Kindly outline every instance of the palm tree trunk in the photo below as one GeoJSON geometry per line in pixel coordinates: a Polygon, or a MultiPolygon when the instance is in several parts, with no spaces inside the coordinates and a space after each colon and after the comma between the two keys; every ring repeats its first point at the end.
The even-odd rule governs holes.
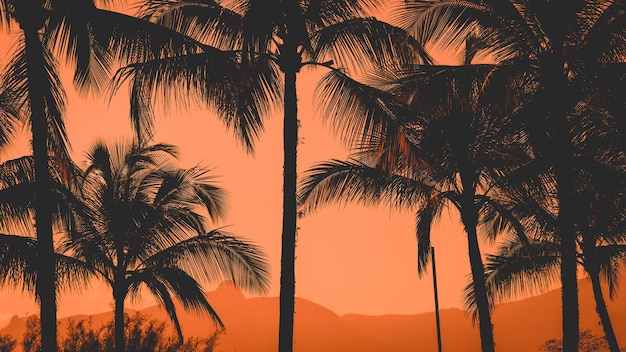
{"type": "Polygon", "coordinates": [[[481,253],[479,246],[477,233],[478,215],[478,210],[474,201],[475,195],[475,184],[469,176],[475,173],[466,170],[460,172],[461,179],[463,190],[460,209],[461,219],[467,234],[468,242],[468,252],[474,289],[474,294],[477,308],[482,352],[495,352],[495,346],[493,332],[493,326],[490,313],[490,306],[487,294],[484,269],[481,253]]]}
{"type": "MultiPolygon", "coordinates": [[[[559,204],[559,212],[557,218],[557,224],[560,235],[560,242],[559,249],[561,257],[560,272],[562,287],[562,313],[563,347],[563,352],[573,352],[578,351],[579,335],[579,317],[577,275],[577,255],[576,232],[574,226],[575,218],[574,214],[575,208],[574,201],[572,195],[574,194],[573,181],[571,176],[573,171],[569,169],[569,165],[568,160],[570,160],[568,153],[557,153],[561,156],[556,163],[554,170],[557,184],[557,196],[559,204]]],[[[561,137],[559,143],[562,148],[564,142],[561,137]]],[[[563,134],[564,130],[559,133],[563,134]]]]}
{"type": "Polygon", "coordinates": [[[559,208],[557,219],[557,225],[560,236],[560,249],[561,260],[560,271],[562,286],[562,312],[563,352],[578,352],[579,336],[579,317],[577,275],[577,251],[575,224],[576,220],[574,199],[575,189],[573,176],[576,172],[573,168],[574,161],[570,125],[567,115],[573,104],[573,94],[564,71],[566,62],[564,58],[565,48],[563,38],[555,37],[552,51],[545,59],[545,82],[547,114],[550,129],[554,131],[554,144],[550,148],[549,154],[553,158],[554,174],[557,190],[557,197],[559,208]]]}
{"type": "Polygon", "coordinates": [[[115,285],[113,289],[113,294],[115,303],[114,322],[114,327],[115,349],[116,352],[125,352],[125,341],[124,324],[125,326],[124,317],[124,303],[126,296],[126,290],[121,287],[121,285],[115,285]]]}
{"type": "Polygon", "coordinates": [[[608,343],[611,352],[618,352],[620,351],[608,312],[605,301],[603,295],[598,272],[597,271],[590,275],[594,296],[596,304],[596,310],[602,324],[606,339],[608,343]]]}
{"type": "Polygon", "coordinates": [[[297,47],[293,45],[286,39],[281,52],[282,60],[281,69],[285,74],[284,97],[284,168],[283,215],[280,289],[279,348],[279,352],[291,352],[293,348],[293,338],[295,303],[295,258],[297,207],[296,196],[296,188],[297,174],[296,170],[297,160],[298,125],[297,110],[296,76],[301,64],[297,51],[297,47]]]}
{"type": "Polygon", "coordinates": [[[464,224],[468,238],[468,249],[475,297],[478,316],[481,341],[481,350],[484,352],[493,352],[495,349],[493,334],[493,326],[491,320],[489,302],[487,296],[483,263],[479,247],[476,226],[477,225],[464,224]]]}
{"type": "Polygon", "coordinates": [[[45,89],[48,85],[46,78],[47,74],[45,70],[44,52],[40,38],[37,25],[26,20],[27,24],[20,22],[25,36],[25,44],[28,86],[28,93],[31,109],[31,126],[35,176],[35,225],[37,237],[38,272],[36,285],[40,306],[41,332],[42,351],[57,351],[56,300],[55,290],[56,276],[56,268],[52,226],[52,205],[51,184],[48,163],[47,117],[44,100],[45,89]]]}

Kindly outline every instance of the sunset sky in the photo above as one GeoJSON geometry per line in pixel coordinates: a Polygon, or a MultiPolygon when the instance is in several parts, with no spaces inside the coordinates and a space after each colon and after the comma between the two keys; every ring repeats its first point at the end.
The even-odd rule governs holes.
{"type": "MultiPolygon", "coordinates": [[[[386,206],[366,207],[351,203],[328,207],[307,215],[299,221],[298,245],[296,251],[296,295],[323,305],[339,314],[351,313],[374,314],[409,314],[433,310],[432,281],[430,274],[418,278],[413,211],[399,211],[386,206]]],[[[180,148],[182,164],[188,167],[199,163],[213,167],[221,185],[230,193],[227,220],[215,226],[227,226],[227,230],[256,242],[264,248],[271,264],[272,281],[271,296],[278,296],[279,290],[282,201],[282,112],[278,111],[267,123],[254,156],[247,154],[211,112],[200,107],[185,111],[171,111],[168,117],[159,113],[154,141],[174,144],[180,148]]],[[[99,138],[110,140],[130,135],[127,90],[120,91],[110,104],[102,97],[78,97],[71,87],[71,73],[64,71],[63,76],[68,95],[66,123],[71,141],[74,160],[82,165],[86,148],[99,138]]],[[[437,250],[438,276],[441,308],[460,307],[469,269],[466,240],[455,211],[445,212],[441,223],[434,228],[433,243],[437,250]]],[[[323,70],[303,71],[298,78],[299,115],[301,122],[301,144],[298,152],[300,173],[319,161],[335,158],[344,159],[348,152],[323,125],[312,104],[314,87],[323,70]]],[[[100,282],[94,282],[89,290],[79,293],[64,293],[59,296],[59,317],[82,313],[97,313],[112,309],[112,296],[109,288],[100,282]]],[[[25,297],[19,292],[3,289],[0,293],[0,327],[12,316],[38,313],[33,297],[25,297]]],[[[22,136],[20,144],[0,153],[2,161],[25,154],[27,137],[22,136]]],[[[146,299],[134,307],[150,306],[153,302],[146,299]]],[[[7,41],[3,39],[0,43],[7,53],[7,41]]],[[[0,56],[2,66],[9,59],[0,56]]]]}

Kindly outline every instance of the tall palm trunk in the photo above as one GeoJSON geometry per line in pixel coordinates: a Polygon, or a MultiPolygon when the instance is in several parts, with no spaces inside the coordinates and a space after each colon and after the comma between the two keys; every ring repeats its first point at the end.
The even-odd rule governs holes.
{"type": "Polygon", "coordinates": [[[475,297],[478,316],[479,326],[481,341],[481,350],[484,352],[493,352],[495,349],[493,334],[493,326],[491,320],[489,304],[487,297],[487,293],[485,281],[484,268],[478,242],[475,219],[476,215],[463,216],[463,222],[468,238],[468,249],[475,297]]]}
{"type": "Polygon", "coordinates": [[[560,273],[562,285],[562,318],[563,340],[563,352],[570,352],[578,351],[579,329],[579,316],[578,297],[577,274],[576,242],[574,229],[569,218],[569,212],[570,205],[566,205],[571,197],[565,195],[571,187],[564,186],[565,180],[561,180],[559,187],[559,213],[557,221],[561,235],[560,246],[561,263],[560,268],[560,273]]]}
{"type": "Polygon", "coordinates": [[[44,57],[44,51],[39,35],[37,19],[32,20],[21,19],[29,15],[20,17],[20,25],[24,33],[28,86],[28,94],[31,110],[31,126],[35,176],[35,224],[37,239],[38,270],[37,281],[37,294],[40,305],[41,333],[42,351],[57,351],[56,303],[55,286],[56,281],[55,258],[52,225],[52,205],[51,184],[48,163],[48,139],[47,116],[44,98],[45,90],[48,85],[44,57]]]}
{"type": "Polygon", "coordinates": [[[478,241],[477,231],[478,217],[478,210],[474,200],[475,196],[474,191],[474,184],[468,176],[472,174],[467,172],[461,172],[461,179],[463,190],[460,213],[462,222],[466,232],[468,240],[468,253],[469,257],[476,304],[478,314],[479,328],[481,340],[481,348],[482,352],[495,352],[495,347],[493,333],[493,326],[491,321],[490,308],[487,293],[485,279],[484,267],[478,241]]]}
{"type": "Polygon", "coordinates": [[[457,155],[462,156],[461,160],[468,160],[468,164],[461,168],[459,171],[462,187],[462,191],[459,208],[461,219],[467,235],[468,241],[468,254],[470,261],[470,265],[476,306],[478,317],[482,352],[495,352],[495,347],[493,333],[493,325],[491,319],[490,307],[487,294],[485,272],[478,240],[477,232],[478,216],[478,209],[475,203],[475,172],[472,172],[472,166],[469,162],[470,158],[468,155],[463,156],[468,150],[456,148],[457,155]]]}
{"type": "MultiPolygon", "coordinates": [[[[462,171],[460,175],[463,188],[463,193],[461,196],[461,220],[467,234],[467,239],[468,251],[470,262],[470,268],[472,272],[472,280],[474,287],[474,297],[476,301],[476,309],[478,312],[478,327],[480,331],[480,344],[483,352],[495,352],[495,345],[493,339],[493,325],[491,322],[491,313],[489,307],[489,301],[487,297],[487,288],[485,284],[485,269],[478,244],[478,235],[476,229],[478,225],[478,209],[474,201],[475,195],[475,183],[469,175],[474,174],[470,171],[462,171]]],[[[464,159],[469,160],[466,156],[464,159]]]]}
{"type": "Polygon", "coordinates": [[[124,284],[120,284],[117,280],[113,287],[113,292],[115,309],[114,314],[114,327],[115,349],[116,352],[124,352],[126,347],[125,345],[124,320],[124,303],[127,293],[124,284]]]}
{"type": "Polygon", "coordinates": [[[279,352],[291,352],[293,348],[293,337],[295,305],[295,258],[297,209],[296,192],[297,173],[296,169],[297,161],[297,152],[298,130],[297,107],[296,77],[301,65],[301,60],[295,43],[287,36],[281,50],[281,69],[284,73],[284,130],[283,134],[284,146],[283,203],[283,217],[281,263],[280,292],[279,350],[279,352]]]}
{"type": "Polygon", "coordinates": [[[596,243],[596,237],[589,234],[583,237],[582,247],[585,259],[584,266],[591,280],[595,303],[596,303],[596,311],[600,319],[604,331],[605,337],[608,343],[611,352],[619,352],[620,350],[611,322],[603,295],[600,280],[600,267],[597,260],[596,243]]]}
{"type": "Polygon", "coordinates": [[[607,341],[611,352],[618,352],[620,351],[618,343],[611,322],[603,295],[598,271],[590,274],[596,307],[597,313],[601,321],[605,335],[607,341]]]}
{"type": "Polygon", "coordinates": [[[577,275],[577,262],[576,233],[574,224],[576,220],[575,212],[574,195],[576,191],[573,178],[575,172],[573,168],[574,160],[571,142],[571,136],[567,114],[569,107],[568,102],[572,97],[567,94],[571,92],[567,79],[562,72],[565,64],[562,52],[556,51],[550,58],[548,65],[548,80],[546,84],[551,100],[548,111],[555,129],[555,144],[552,152],[559,208],[557,219],[557,224],[561,238],[560,245],[561,262],[560,271],[562,286],[562,317],[563,339],[563,352],[578,352],[579,332],[579,317],[577,275]]]}

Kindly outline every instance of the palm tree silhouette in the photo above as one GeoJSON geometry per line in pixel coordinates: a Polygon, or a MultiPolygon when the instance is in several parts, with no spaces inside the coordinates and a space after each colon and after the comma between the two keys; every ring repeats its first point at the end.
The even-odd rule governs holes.
{"type": "MultiPolygon", "coordinates": [[[[479,88],[491,66],[459,66],[453,67],[431,66],[417,68],[395,82],[378,84],[392,88],[381,90],[361,84],[345,76],[334,73],[326,77],[336,89],[323,92],[327,103],[333,102],[330,118],[362,122],[358,129],[367,129],[352,160],[322,163],[309,170],[301,185],[300,200],[308,210],[333,201],[356,200],[369,204],[385,201],[394,206],[416,210],[416,233],[418,241],[418,269],[421,274],[430,258],[430,240],[432,224],[449,204],[458,210],[467,235],[473,286],[475,290],[483,351],[494,350],[492,327],[477,229],[483,215],[487,210],[505,210],[490,198],[495,179],[530,160],[523,137],[506,118],[492,115],[487,105],[482,105],[479,100],[479,88]]],[[[514,219],[504,213],[502,222],[512,229],[514,219]]],[[[495,236],[498,231],[491,231],[486,235],[495,236]]]]}
{"type": "Polygon", "coordinates": [[[166,310],[182,342],[182,334],[173,298],[177,299],[185,309],[209,315],[218,326],[224,327],[217,314],[206,299],[202,288],[197,280],[213,283],[230,280],[238,287],[256,293],[265,293],[269,286],[268,266],[259,247],[219,230],[206,231],[207,216],[214,220],[221,219],[224,211],[224,191],[212,184],[212,177],[207,169],[200,167],[185,169],[177,168],[174,163],[175,147],[163,144],[141,146],[135,143],[116,143],[112,148],[102,143],[97,143],[88,151],[88,165],[84,177],[81,200],[76,207],[71,229],[61,248],[89,266],[112,287],[115,304],[115,351],[125,351],[124,318],[124,303],[128,296],[138,296],[143,288],[147,289],[166,310]]]}
{"type": "Polygon", "coordinates": [[[250,152],[263,127],[264,120],[276,106],[282,105],[284,116],[283,228],[282,233],[280,313],[279,330],[279,351],[292,351],[295,286],[294,274],[297,208],[296,199],[296,171],[298,132],[296,77],[304,65],[320,65],[332,69],[331,63],[361,67],[367,62],[389,62],[391,57],[402,58],[404,53],[410,57],[424,53],[420,46],[403,31],[371,18],[360,18],[382,2],[378,0],[348,1],[243,0],[239,1],[146,1],[140,16],[185,34],[213,47],[205,47],[203,53],[165,58],[131,65],[119,72],[117,85],[128,80],[132,82],[131,106],[136,106],[134,118],[139,136],[150,137],[149,105],[155,89],[170,98],[170,89],[180,94],[174,101],[185,104],[189,102],[188,90],[194,90],[215,109],[228,127],[232,128],[238,138],[250,152]]]}
{"type": "MultiPolygon", "coordinates": [[[[511,1],[415,1],[406,2],[408,11],[400,11],[397,17],[405,28],[409,28],[419,35],[448,48],[466,47],[466,51],[493,57],[498,64],[491,77],[491,82],[500,82],[529,74],[535,76],[540,84],[533,99],[514,115],[526,125],[530,141],[536,155],[547,160],[554,169],[559,207],[558,224],[562,238],[560,242],[562,291],[564,351],[576,351],[578,343],[578,320],[575,223],[577,207],[573,200],[576,189],[571,176],[575,174],[576,154],[574,132],[580,120],[571,117],[581,100],[592,91],[597,91],[610,80],[617,66],[623,66],[625,49],[622,33],[626,24],[622,19],[624,5],[622,1],[539,1],[533,2],[511,1]],[[468,45],[472,45],[474,50],[467,50],[468,45]]],[[[615,120],[623,109],[605,98],[615,98],[614,92],[596,102],[604,104],[615,120]]]]}
{"type": "MultiPolygon", "coordinates": [[[[40,260],[49,264],[42,267],[49,273],[37,277],[40,281],[38,295],[41,310],[42,346],[47,351],[56,351],[56,309],[54,263],[54,244],[52,239],[50,177],[47,173],[48,158],[56,158],[65,162],[56,164],[68,170],[72,169],[67,147],[68,143],[63,120],[65,95],[57,73],[57,62],[53,52],[73,69],[75,87],[81,92],[100,93],[108,81],[108,73],[115,60],[124,64],[156,57],[165,52],[180,54],[199,50],[196,43],[181,35],[175,35],[161,27],[126,15],[96,8],[96,1],[34,0],[0,0],[0,26],[13,33],[17,24],[21,33],[18,45],[3,75],[3,86],[9,93],[16,107],[23,110],[24,120],[29,120],[36,174],[37,194],[35,207],[38,247],[41,252],[40,260]]],[[[3,120],[1,124],[4,128],[9,120],[3,120]]]]}
{"type": "MultiPolygon", "coordinates": [[[[39,276],[46,272],[42,267],[50,264],[41,260],[39,247],[32,221],[34,213],[33,207],[36,194],[34,159],[30,155],[0,163],[0,211],[1,217],[0,230],[5,233],[0,234],[0,286],[8,286],[33,295],[38,299],[42,290],[49,290],[47,286],[42,288],[39,276]]],[[[53,291],[69,290],[78,291],[85,288],[87,281],[94,276],[91,269],[80,261],[66,254],[61,253],[58,249],[54,252],[55,266],[53,270],[56,276],[55,287],[53,291]]],[[[51,191],[54,201],[50,206],[53,211],[52,215],[56,233],[63,232],[64,222],[68,213],[67,202],[64,198],[68,195],[67,187],[62,185],[63,175],[54,171],[58,168],[51,165],[50,172],[53,182],[51,191]]]]}
{"type": "MultiPolygon", "coordinates": [[[[518,295],[531,293],[535,290],[542,292],[549,290],[558,282],[560,259],[559,243],[560,239],[554,198],[539,199],[527,190],[509,188],[507,193],[499,193],[498,202],[508,209],[517,218],[531,238],[530,243],[525,246],[516,239],[509,238],[501,243],[495,254],[486,256],[487,290],[492,306],[518,295]]],[[[605,169],[601,177],[590,177],[582,172],[577,183],[582,185],[577,192],[578,204],[585,205],[577,222],[577,252],[578,262],[586,272],[592,284],[597,313],[603,326],[606,338],[611,351],[620,351],[606,306],[600,282],[604,277],[609,285],[611,299],[615,295],[620,273],[626,253],[624,238],[626,213],[623,204],[624,174],[618,170],[609,171],[605,169]],[[601,187],[603,191],[598,191],[598,185],[590,186],[598,182],[607,183],[601,187]]],[[[470,309],[474,309],[474,295],[470,284],[466,290],[466,304],[470,309]]],[[[497,220],[498,214],[493,214],[492,220],[497,220]]]]}
{"type": "Polygon", "coordinates": [[[75,82],[82,91],[92,87],[97,91],[102,84],[102,77],[110,61],[105,50],[98,50],[94,45],[86,15],[89,10],[96,9],[91,1],[79,2],[32,0],[1,0],[0,5],[0,25],[12,31],[17,23],[21,32],[19,42],[3,76],[3,84],[11,93],[17,107],[22,108],[30,123],[31,141],[35,166],[36,182],[36,194],[34,206],[39,260],[48,264],[40,266],[45,273],[37,276],[43,348],[47,351],[56,351],[56,334],[55,259],[52,226],[52,213],[51,177],[48,171],[49,157],[65,161],[63,168],[70,170],[70,160],[66,147],[67,140],[63,119],[65,94],[57,74],[57,63],[51,52],[54,47],[63,52],[63,56],[72,64],[75,72],[75,82]]]}
{"type": "Polygon", "coordinates": [[[1,1],[0,6],[2,10],[2,24],[8,26],[11,19],[15,20],[19,25],[23,35],[20,45],[8,67],[5,81],[12,92],[21,93],[21,97],[29,110],[35,178],[35,190],[36,196],[34,200],[35,222],[37,238],[36,245],[38,253],[38,259],[42,263],[40,274],[36,276],[42,331],[42,346],[48,351],[56,351],[56,300],[55,296],[56,270],[52,225],[52,208],[51,181],[48,168],[49,153],[59,156],[65,154],[65,137],[62,116],[63,92],[58,80],[55,62],[47,49],[43,44],[39,32],[46,20],[44,1],[1,1]]]}

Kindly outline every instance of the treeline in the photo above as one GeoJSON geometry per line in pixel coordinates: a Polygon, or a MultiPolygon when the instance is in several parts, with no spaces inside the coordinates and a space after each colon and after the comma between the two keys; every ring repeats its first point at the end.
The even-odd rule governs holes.
{"type": "MultiPolygon", "coordinates": [[[[190,337],[182,344],[176,335],[168,333],[165,323],[152,319],[138,312],[132,315],[124,315],[125,323],[126,351],[131,352],[213,352],[218,345],[219,336],[223,331],[216,331],[210,338],[200,338],[190,337]]],[[[64,336],[60,339],[59,350],[63,352],[108,352],[114,350],[114,324],[113,320],[99,327],[94,327],[90,319],[83,319],[76,321],[70,319],[64,336]]],[[[22,352],[42,352],[40,323],[37,316],[29,316],[26,322],[26,331],[21,340],[22,352]]],[[[14,352],[19,344],[11,335],[0,335],[0,352],[14,352]]]]}

